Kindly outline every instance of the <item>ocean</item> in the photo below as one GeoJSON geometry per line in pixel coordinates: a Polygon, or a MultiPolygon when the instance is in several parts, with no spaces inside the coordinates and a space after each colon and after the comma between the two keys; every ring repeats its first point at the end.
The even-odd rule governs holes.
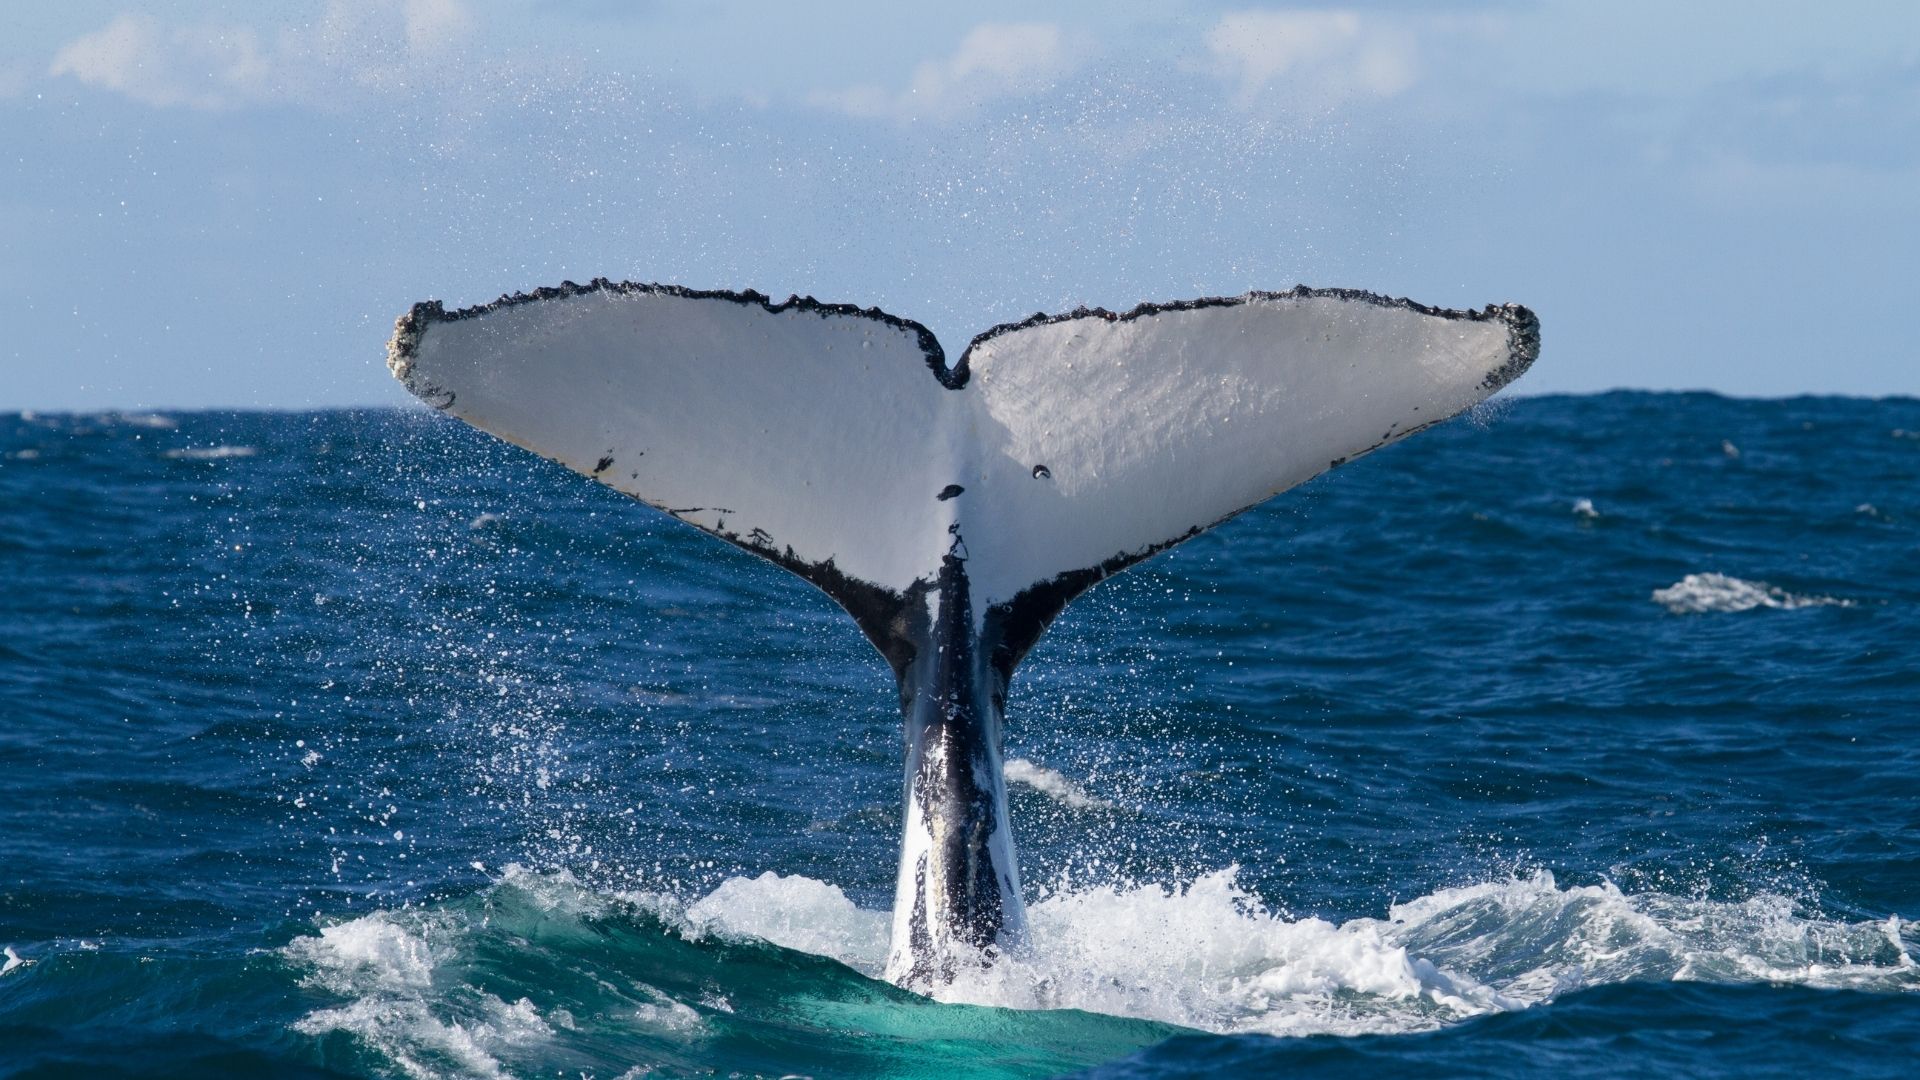
{"type": "Polygon", "coordinates": [[[1920,481],[1920,401],[1621,393],[1507,400],[1344,467],[1101,585],[1068,609],[1017,675],[1007,715],[1013,821],[1031,906],[1032,951],[924,999],[880,981],[901,825],[901,737],[893,677],[844,614],[800,580],[614,493],[427,410],[0,415],[0,1076],[723,1077],[1169,1077],[1243,1075],[1910,1076],[1920,1047],[1920,481]]]}

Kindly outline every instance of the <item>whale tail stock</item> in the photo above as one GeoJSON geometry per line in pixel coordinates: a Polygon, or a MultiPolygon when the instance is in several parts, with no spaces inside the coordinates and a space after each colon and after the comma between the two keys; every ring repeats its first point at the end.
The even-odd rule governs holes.
{"type": "Polygon", "coordinates": [[[602,482],[800,575],[843,606],[899,679],[907,748],[905,826],[888,977],[925,988],[1024,940],[1024,907],[1006,810],[999,735],[1008,685],[1017,665],[1068,602],[1095,583],[1330,468],[1458,414],[1518,377],[1538,354],[1538,321],[1519,305],[1456,312],[1349,290],[1306,289],[1032,318],[983,332],[951,366],[929,330],[875,309],[599,280],[512,296],[460,312],[422,302],[399,320],[388,352],[392,372],[427,404],[602,482]]]}

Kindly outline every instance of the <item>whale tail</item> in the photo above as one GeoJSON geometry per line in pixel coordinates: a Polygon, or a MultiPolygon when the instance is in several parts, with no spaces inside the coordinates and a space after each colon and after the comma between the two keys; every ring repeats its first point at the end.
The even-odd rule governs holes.
{"type": "Polygon", "coordinates": [[[411,392],[442,411],[578,471],[800,575],[843,606],[900,679],[908,732],[907,815],[890,975],[908,984],[950,978],[957,957],[1018,942],[1023,912],[1000,772],[999,723],[1011,674],[1065,605],[1091,585],[1328,469],[1454,416],[1519,377],[1539,351],[1538,321],[1515,304],[1455,312],[1349,290],[1307,289],[1030,318],[981,333],[952,365],[926,327],[879,311],[793,298],[602,281],[514,295],[459,312],[422,302],[398,321],[388,364],[411,392]]]}

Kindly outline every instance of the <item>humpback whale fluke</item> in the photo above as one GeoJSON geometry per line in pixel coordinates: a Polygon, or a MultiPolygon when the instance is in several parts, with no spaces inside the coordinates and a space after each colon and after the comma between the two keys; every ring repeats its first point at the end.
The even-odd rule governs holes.
{"type": "Polygon", "coordinates": [[[877,309],[596,279],[451,312],[430,300],[400,318],[388,350],[391,371],[426,403],[639,499],[800,575],[841,604],[898,677],[906,738],[906,813],[887,977],[925,989],[1024,941],[1025,913],[1006,807],[999,729],[1015,668],[1066,604],[1093,584],[1330,468],[1456,415],[1521,375],[1539,351],[1538,320],[1523,306],[1453,311],[1346,289],[1310,289],[1038,316],[986,330],[951,365],[930,330],[877,309]]]}

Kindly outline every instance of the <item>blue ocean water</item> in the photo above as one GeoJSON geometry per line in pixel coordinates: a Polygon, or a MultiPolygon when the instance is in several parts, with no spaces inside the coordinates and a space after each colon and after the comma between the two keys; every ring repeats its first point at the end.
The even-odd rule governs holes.
{"type": "Polygon", "coordinates": [[[589,482],[426,411],[0,416],[0,1076],[1047,1076],[1375,1075],[1393,1069],[1488,1075],[1910,1075],[1920,1032],[1920,522],[1920,401],[1620,394],[1518,399],[1358,461],[1101,586],[1069,609],[1023,667],[1008,708],[1014,825],[1033,905],[1034,953],[928,1001],[879,981],[900,825],[900,738],[891,676],[843,614],[801,582],[589,482]]]}

